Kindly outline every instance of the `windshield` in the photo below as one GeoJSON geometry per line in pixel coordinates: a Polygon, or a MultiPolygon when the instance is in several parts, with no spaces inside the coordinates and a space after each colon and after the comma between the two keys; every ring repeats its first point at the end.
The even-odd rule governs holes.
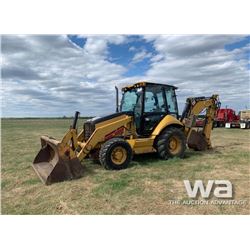
{"type": "Polygon", "coordinates": [[[121,110],[122,112],[129,111],[134,111],[137,104],[140,104],[139,100],[141,95],[142,95],[142,88],[135,88],[137,89],[132,89],[127,91],[123,93],[123,95],[121,103],[121,110]]]}

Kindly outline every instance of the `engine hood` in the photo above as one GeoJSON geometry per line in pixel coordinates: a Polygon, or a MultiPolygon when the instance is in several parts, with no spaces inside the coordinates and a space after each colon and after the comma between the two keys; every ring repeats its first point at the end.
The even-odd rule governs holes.
{"type": "Polygon", "coordinates": [[[87,122],[92,123],[90,124],[94,125],[101,122],[112,119],[119,116],[124,115],[124,114],[133,116],[133,112],[116,112],[118,113],[114,113],[101,117],[95,117],[86,121],[87,122]]]}

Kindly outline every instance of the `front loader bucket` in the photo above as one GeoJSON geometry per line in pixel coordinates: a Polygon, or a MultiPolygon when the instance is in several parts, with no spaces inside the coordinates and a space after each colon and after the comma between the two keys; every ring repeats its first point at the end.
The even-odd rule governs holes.
{"type": "Polygon", "coordinates": [[[58,149],[60,142],[50,137],[42,136],[41,141],[42,148],[41,149],[35,158],[33,162],[33,167],[35,171],[44,184],[48,185],[53,183],[62,181],[75,179],[79,178],[83,176],[83,167],[78,158],[70,159],[69,160],[67,156],[62,158],[59,154],[58,149]]]}

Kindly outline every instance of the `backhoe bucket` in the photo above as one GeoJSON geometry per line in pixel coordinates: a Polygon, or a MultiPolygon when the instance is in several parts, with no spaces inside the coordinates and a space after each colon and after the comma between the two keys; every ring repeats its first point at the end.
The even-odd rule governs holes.
{"type": "Polygon", "coordinates": [[[188,147],[193,149],[197,151],[203,151],[207,149],[208,149],[208,145],[205,137],[202,133],[203,132],[199,132],[192,130],[190,135],[188,139],[188,147]]]}
{"type": "Polygon", "coordinates": [[[33,167],[35,171],[43,183],[47,185],[57,182],[61,182],[62,181],[75,179],[79,178],[83,176],[83,167],[78,158],[70,159],[66,156],[62,158],[59,154],[58,150],[60,142],[50,137],[42,136],[41,139],[41,144],[42,148],[41,149],[35,158],[33,162],[33,167]]]}

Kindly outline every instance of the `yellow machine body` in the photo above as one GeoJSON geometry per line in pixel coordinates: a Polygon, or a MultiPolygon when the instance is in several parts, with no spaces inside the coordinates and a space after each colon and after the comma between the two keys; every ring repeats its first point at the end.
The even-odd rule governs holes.
{"type": "MultiPolygon", "coordinates": [[[[156,152],[155,142],[162,132],[170,127],[179,128],[185,135],[187,139],[189,147],[201,150],[211,147],[210,137],[214,115],[217,109],[215,103],[217,99],[217,94],[204,100],[197,100],[196,103],[188,103],[192,106],[180,120],[170,114],[164,115],[148,136],[142,137],[138,135],[133,115],[124,113],[118,114],[112,117],[96,122],[93,129],[86,139],[86,130],[92,127],[87,128],[86,126],[78,133],[75,125],[69,129],[61,141],[45,136],[41,136],[41,143],[42,147],[35,159],[33,163],[33,167],[40,178],[46,184],[50,184],[54,182],[71,179],[80,178],[83,174],[84,167],[80,162],[85,158],[98,153],[103,144],[113,138],[123,138],[131,147],[133,154],[140,154],[156,152]],[[194,119],[203,109],[207,109],[206,123],[201,133],[196,131],[193,127],[194,119]],[[195,148],[198,144],[203,145],[202,147],[195,148]]],[[[114,161],[124,161],[124,154],[118,148],[116,153],[115,151],[114,161]]],[[[142,83],[126,87],[131,88],[146,86],[142,83]]],[[[174,144],[176,142],[170,142],[174,144]]]]}

